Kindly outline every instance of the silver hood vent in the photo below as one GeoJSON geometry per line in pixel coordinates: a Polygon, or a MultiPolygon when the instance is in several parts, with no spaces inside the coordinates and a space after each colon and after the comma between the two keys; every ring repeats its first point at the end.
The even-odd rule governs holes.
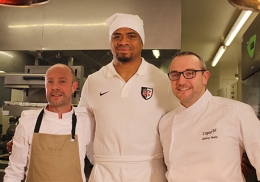
{"type": "Polygon", "coordinates": [[[0,41],[0,50],[43,50],[109,50],[108,28],[104,21],[115,13],[122,12],[140,15],[144,22],[146,42],[143,49],[175,49],[179,50],[181,47],[181,0],[169,0],[159,1],[141,0],[124,1],[124,3],[118,3],[118,1],[113,1],[101,0],[97,1],[81,0],[54,0],[41,6],[26,8],[12,8],[0,6],[0,28],[1,32],[0,41]]]}
{"type": "Polygon", "coordinates": [[[5,88],[19,89],[30,88],[44,88],[45,78],[45,74],[35,74],[17,73],[7,73],[5,76],[5,88]]]}

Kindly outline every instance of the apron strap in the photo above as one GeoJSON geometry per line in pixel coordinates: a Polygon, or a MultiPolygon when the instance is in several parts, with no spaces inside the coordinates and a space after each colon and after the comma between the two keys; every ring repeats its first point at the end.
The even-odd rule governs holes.
{"type": "Polygon", "coordinates": [[[77,118],[73,109],[72,120],[72,128],[71,133],[72,137],[71,135],[71,141],[73,142],[75,139],[75,131],[77,120],[77,118]]]}
{"type": "MultiPolygon", "coordinates": [[[[75,132],[76,128],[77,118],[73,109],[72,119],[72,123],[71,136],[71,142],[74,142],[75,138],[75,132]]],[[[34,133],[39,133],[40,127],[41,125],[44,112],[44,110],[43,108],[39,115],[37,119],[36,124],[34,129],[34,133]]]]}
{"type": "Polygon", "coordinates": [[[41,124],[44,112],[44,110],[43,108],[39,115],[37,119],[36,124],[34,129],[34,133],[39,133],[39,131],[41,124]]]}

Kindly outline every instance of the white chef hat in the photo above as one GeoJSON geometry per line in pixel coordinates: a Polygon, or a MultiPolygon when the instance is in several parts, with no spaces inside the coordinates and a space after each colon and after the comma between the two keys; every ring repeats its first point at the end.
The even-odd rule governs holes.
{"type": "Polygon", "coordinates": [[[109,32],[109,43],[111,40],[111,36],[114,32],[116,30],[123,27],[131,28],[132,29],[139,33],[140,36],[142,40],[142,41],[144,45],[145,39],[143,24],[143,20],[137,15],[127,14],[120,13],[116,13],[110,17],[106,20],[106,24],[110,27],[109,32]]]}

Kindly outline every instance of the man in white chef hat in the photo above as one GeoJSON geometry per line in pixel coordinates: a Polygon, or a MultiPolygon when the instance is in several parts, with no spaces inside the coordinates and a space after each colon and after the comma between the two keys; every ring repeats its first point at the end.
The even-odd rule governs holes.
{"type": "Polygon", "coordinates": [[[109,27],[109,38],[113,59],[110,63],[88,77],[83,87],[79,106],[85,106],[92,115],[95,122],[94,155],[94,166],[89,181],[102,182],[135,182],[139,181],[144,182],[166,182],[165,174],[166,170],[163,160],[163,153],[158,134],[158,123],[160,118],[167,112],[173,109],[177,103],[177,99],[171,93],[171,88],[166,74],[151,64],[147,62],[141,57],[141,53],[145,40],[143,22],[138,15],[116,13],[105,21],[109,27]]]}

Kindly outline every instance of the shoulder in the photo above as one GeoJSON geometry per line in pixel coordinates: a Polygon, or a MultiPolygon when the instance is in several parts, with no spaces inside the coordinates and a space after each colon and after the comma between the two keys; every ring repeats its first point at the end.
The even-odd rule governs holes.
{"type": "Polygon", "coordinates": [[[162,116],[162,117],[159,122],[159,126],[160,130],[164,130],[168,128],[169,124],[169,123],[173,122],[174,117],[176,113],[176,109],[175,109],[171,111],[162,116]]]}
{"type": "Polygon", "coordinates": [[[22,117],[38,117],[38,116],[42,110],[43,109],[37,109],[35,110],[26,110],[22,111],[21,116],[22,117]]]}
{"type": "Polygon", "coordinates": [[[252,112],[253,108],[251,106],[245,103],[238,101],[226,98],[216,96],[212,96],[211,100],[209,101],[213,104],[217,105],[222,108],[222,109],[227,108],[233,109],[237,111],[241,111],[243,112],[251,110],[252,112]]]}
{"type": "Polygon", "coordinates": [[[87,107],[83,107],[77,106],[79,107],[74,107],[75,115],[76,113],[78,124],[76,125],[78,125],[77,129],[83,129],[88,128],[89,130],[93,128],[93,118],[91,114],[90,115],[86,108],[87,107]]]}
{"type": "Polygon", "coordinates": [[[74,110],[76,115],[87,115],[88,113],[87,109],[85,108],[87,107],[79,106],[77,107],[73,107],[74,110]]]}
{"type": "Polygon", "coordinates": [[[83,113],[87,112],[86,108],[84,107],[79,106],[77,107],[73,107],[74,111],[77,113],[83,113]]]}
{"type": "Polygon", "coordinates": [[[225,106],[238,107],[242,106],[246,106],[247,104],[244,103],[236,100],[234,100],[227,98],[216,96],[212,96],[211,100],[209,101],[215,104],[217,104],[225,106]]]}
{"type": "Polygon", "coordinates": [[[88,117],[89,119],[90,114],[86,108],[87,107],[79,106],[77,107],[75,107],[73,108],[75,112],[76,116],[83,118],[85,118],[87,120],[88,117]]]}
{"type": "Polygon", "coordinates": [[[20,126],[19,128],[23,126],[23,127],[28,128],[25,130],[30,130],[32,126],[33,127],[34,126],[39,115],[42,110],[43,109],[38,109],[36,110],[25,110],[21,112],[21,117],[19,119],[19,126],[20,126]]]}
{"type": "Polygon", "coordinates": [[[176,108],[167,113],[162,116],[161,121],[165,122],[166,120],[166,122],[170,119],[172,118],[177,114],[178,110],[179,107],[176,107],[176,108]]]}

